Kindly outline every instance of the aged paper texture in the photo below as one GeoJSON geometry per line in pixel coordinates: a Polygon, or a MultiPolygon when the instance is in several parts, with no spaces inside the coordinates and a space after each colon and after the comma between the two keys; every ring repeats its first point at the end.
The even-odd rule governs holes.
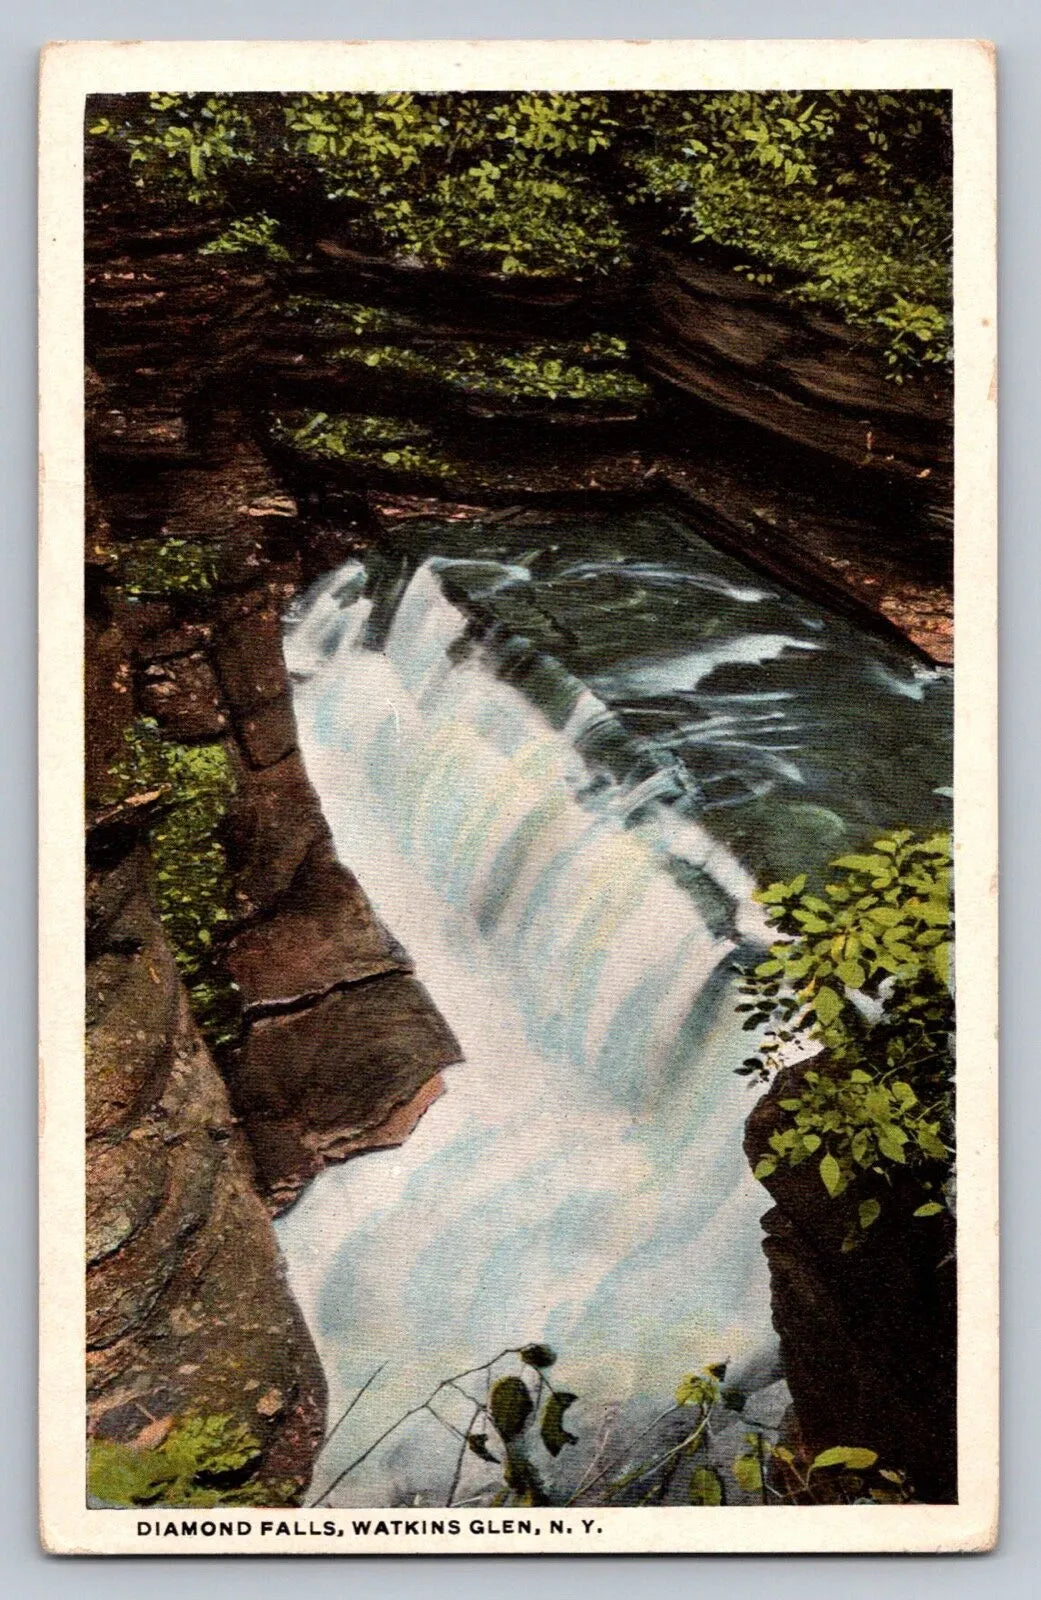
{"type": "Polygon", "coordinates": [[[982,1550],[994,1543],[997,1513],[995,60],[985,42],[56,43],[43,53],[41,114],[41,1525],[54,1552],[350,1554],[982,1550]]]}

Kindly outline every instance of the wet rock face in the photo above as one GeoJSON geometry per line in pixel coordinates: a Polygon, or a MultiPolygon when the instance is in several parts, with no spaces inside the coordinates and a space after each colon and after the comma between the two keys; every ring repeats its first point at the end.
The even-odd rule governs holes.
{"type": "Polygon", "coordinates": [[[220,686],[203,653],[194,653],[163,662],[154,661],[144,670],[140,701],[145,714],[154,717],[173,739],[179,741],[200,741],[218,737],[227,726],[227,715],[222,703],[220,686]]]}
{"type": "Polygon", "coordinates": [[[150,1449],[184,1417],[227,1419],[257,1446],[247,1493],[259,1504],[300,1500],[325,1429],[325,1383],[311,1340],[288,1288],[269,1212],[290,1202],[325,1163],[403,1139],[441,1089],[440,1068],[460,1053],[401,949],[376,920],[356,880],[338,861],[301,761],[281,645],[281,618],[289,598],[337,552],[336,536],[311,553],[293,500],[275,477],[224,388],[256,340],[255,317],[267,294],[263,277],[199,262],[190,232],[173,226],[96,238],[88,250],[88,463],[86,674],[87,912],[87,1198],[88,1426],[93,1438],[150,1449]],[[215,751],[235,784],[220,836],[230,878],[229,920],[213,930],[213,980],[239,982],[246,1040],[216,1059],[200,1036],[158,907],[148,827],[184,799],[169,785],[113,796],[113,769],[127,758],[127,733],[144,719],[166,749],[215,751]],[[263,1022],[278,1040],[258,1077],[279,1081],[278,1122],[257,1115],[252,1034],[263,1022]]]}
{"type": "Polygon", "coordinates": [[[431,1086],[440,1083],[439,1070],[461,1060],[460,1047],[416,979],[398,972],[343,985],[303,1008],[270,1012],[250,1021],[231,1076],[232,1089],[255,1151],[261,1184],[279,1210],[284,1208],[328,1162],[401,1141],[434,1097],[431,1086]]]}
{"type": "Polygon", "coordinates": [[[901,385],[886,380],[880,358],[840,321],[755,286],[735,273],[673,251],[652,251],[646,315],[638,337],[648,369],[675,390],[783,438],[879,477],[927,482],[931,478],[941,497],[950,495],[953,456],[951,384],[939,369],[901,385]]]}
{"type": "Polygon", "coordinates": [[[287,1284],[265,1207],[256,1192],[250,1154],[232,1111],[225,1085],[194,1024],[150,891],[148,851],[127,830],[122,852],[101,826],[88,837],[91,943],[87,974],[87,1403],[89,1432],[95,1439],[137,1445],[161,1422],[189,1416],[227,1417],[245,1429],[257,1445],[257,1469],[249,1493],[259,1503],[289,1503],[301,1498],[324,1430],[325,1386],[320,1366],[287,1284]],[[277,1392],[278,1406],[260,1403],[277,1392]]]}
{"type": "Polygon", "coordinates": [[[275,902],[273,912],[247,925],[228,945],[226,964],[240,991],[245,1018],[243,1039],[228,1063],[229,1083],[255,1155],[260,1184],[275,1210],[284,1209],[327,1163],[402,1140],[441,1088],[440,1069],[461,1060],[459,1046],[413,973],[408,955],[378,921],[354,876],[336,860],[327,836],[320,834],[275,902]]]}
{"type": "Polygon", "coordinates": [[[302,1001],[319,999],[331,991],[391,973],[412,971],[410,960],[373,915],[372,908],[353,875],[337,861],[327,840],[311,848],[279,902],[278,915],[249,925],[228,944],[227,965],[240,990],[246,1016],[300,1007],[302,1001]]]}
{"type": "MultiPolygon", "coordinates": [[[[849,1221],[848,1209],[828,1196],[812,1161],[794,1169],[782,1164],[764,1184],[776,1204],[763,1216],[764,1248],[770,1267],[773,1318],[797,1421],[799,1440],[809,1458],[837,1444],[875,1449],[883,1466],[907,1472],[919,1500],[943,1503],[957,1498],[957,1313],[953,1223],[948,1215],[925,1219],[910,1219],[912,1205],[896,1191],[888,1195],[881,1214],[855,1251],[841,1250],[849,1221]]],[[[745,1151],[753,1168],[767,1152],[769,1138],[784,1117],[780,1101],[798,1091],[798,1068],[784,1070],[754,1109],[746,1124],[745,1151]]]]}

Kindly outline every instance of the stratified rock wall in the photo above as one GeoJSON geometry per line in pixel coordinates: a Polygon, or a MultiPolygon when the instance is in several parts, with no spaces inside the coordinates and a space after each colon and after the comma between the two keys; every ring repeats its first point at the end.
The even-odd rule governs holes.
{"type": "Polygon", "coordinates": [[[751,282],[732,271],[675,251],[653,250],[647,290],[647,309],[638,336],[647,369],[677,392],[779,437],[882,479],[930,480],[941,498],[950,494],[953,453],[951,378],[941,367],[899,384],[887,379],[878,353],[850,326],[751,282]]]}
{"type": "Polygon", "coordinates": [[[690,253],[650,248],[629,277],[594,288],[556,279],[529,281],[379,260],[336,241],[319,240],[308,263],[287,268],[283,295],[265,312],[257,391],[270,417],[317,410],[418,419],[442,459],[441,477],[393,463],[398,451],[359,462],[314,456],[278,437],[276,451],[287,481],[320,499],[335,484],[367,497],[421,495],[490,507],[574,508],[598,502],[677,500],[692,521],[741,558],[870,628],[909,640],[934,662],[952,660],[951,555],[952,499],[951,380],[940,368],[897,382],[887,379],[881,356],[854,329],[690,253]],[[450,381],[461,344],[492,354],[537,341],[539,350],[597,368],[590,341],[606,334],[628,339],[633,377],[644,381],[644,393],[624,404],[528,393],[494,395],[450,381]],[[420,364],[386,364],[386,353],[403,347],[421,356],[420,364]],[[359,308],[375,318],[376,332],[353,320],[359,308]]]}
{"type": "MultiPolygon", "coordinates": [[[[857,1206],[830,1198],[813,1161],[794,1168],[782,1163],[764,1183],[775,1203],[763,1218],[764,1247],[770,1267],[773,1318],[796,1416],[800,1444],[808,1459],[836,1445],[874,1449],[883,1467],[906,1472],[919,1500],[944,1503],[957,1499],[957,1293],[954,1227],[949,1214],[913,1219],[914,1203],[897,1185],[884,1193],[880,1217],[850,1252],[842,1246],[857,1206]]],[[[769,1137],[786,1118],[780,1102],[798,1092],[799,1068],[782,1071],[748,1118],[744,1148],[753,1169],[769,1150],[769,1137]]]]}
{"type": "Polygon", "coordinates": [[[309,552],[298,513],[254,443],[237,403],[266,290],[265,278],[198,262],[192,229],[124,227],[92,240],[88,253],[88,434],[86,680],[88,878],[87,975],[88,1429],[100,1439],[153,1444],[183,1416],[230,1418],[258,1442],[261,1464],[249,1494],[272,1503],[300,1499],[324,1432],[326,1386],[312,1343],[289,1290],[269,1219],[328,1162],[402,1140],[441,1088],[440,1068],[459,1059],[459,1049],[397,944],[378,922],[354,876],[339,863],[300,758],[280,634],[286,603],[313,574],[342,559],[346,547],[325,540],[320,556],[309,552]],[[214,930],[214,980],[235,983],[241,1021],[215,1057],[201,1037],[159,912],[148,836],[180,798],[166,789],[120,791],[112,772],[127,755],[126,732],[145,717],[172,746],[222,750],[235,785],[222,833],[233,895],[226,922],[214,930]]]}
{"type": "MultiPolygon", "coordinates": [[[[513,510],[672,496],[724,547],[821,600],[913,641],[931,660],[950,660],[950,393],[942,376],[894,386],[849,330],[696,257],[651,249],[632,279],[596,288],[427,270],[371,258],[332,238],[275,286],[271,270],[197,253],[219,221],[166,215],[102,190],[88,199],[87,290],[88,405],[87,690],[90,1313],[90,1419],[95,1432],[126,1441],[182,1411],[227,1412],[259,1432],[270,1495],[299,1495],[321,1430],[325,1391],[312,1347],[287,1290],[266,1213],[290,1203],[324,1164],[406,1138],[460,1051],[398,945],[336,854],[299,754],[281,643],[282,617],[293,594],[385,529],[410,495],[430,515],[452,498],[513,510]],[[200,1040],[157,909],[146,837],[170,795],[133,793],[115,805],[106,787],[128,725],[144,716],[173,744],[220,747],[235,783],[221,835],[231,876],[231,907],[214,944],[214,977],[236,987],[237,1024],[214,1056],[200,1040]],[[503,349],[527,338],[574,342],[599,329],[625,334],[653,394],[621,409],[450,395],[438,378],[358,373],[337,356],[344,336],[286,317],[287,291],[404,310],[433,356],[464,339],[503,349]],[[417,415],[443,434],[451,465],[440,477],[404,469],[393,450],[366,466],[317,460],[289,444],[274,419],[288,407],[417,415]]],[[[878,1224],[862,1251],[844,1257],[817,1191],[796,1174],[771,1181],[777,1203],[766,1224],[776,1320],[806,1448],[866,1443],[909,1471],[924,1498],[952,1495],[954,1270],[934,1226],[909,1239],[878,1224]],[[902,1459],[903,1419],[924,1453],[902,1459]]],[[[770,1129],[771,1094],[749,1123],[752,1160],[770,1129]]]]}
{"type": "Polygon", "coordinates": [[[300,1499],[325,1432],[325,1383],[317,1356],[289,1289],[265,1205],[257,1193],[250,1150],[230,1106],[226,1085],[199,1035],[151,894],[149,857],[139,835],[145,815],[124,811],[91,827],[88,837],[87,1098],[87,1398],[89,1431],[94,1438],[134,1445],[184,1417],[227,1418],[257,1443],[260,1463],[250,1497],[276,1504],[300,1499]]]}

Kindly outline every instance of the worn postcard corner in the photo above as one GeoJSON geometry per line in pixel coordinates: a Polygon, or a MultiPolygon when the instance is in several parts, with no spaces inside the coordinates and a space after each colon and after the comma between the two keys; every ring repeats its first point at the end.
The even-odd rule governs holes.
{"type": "Polygon", "coordinates": [[[501,1554],[988,1550],[997,1528],[995,50],[985,41],[582,42],[56,43],[43,53],[41,106],[41,1540],[52,1553],[501,1554]]]}

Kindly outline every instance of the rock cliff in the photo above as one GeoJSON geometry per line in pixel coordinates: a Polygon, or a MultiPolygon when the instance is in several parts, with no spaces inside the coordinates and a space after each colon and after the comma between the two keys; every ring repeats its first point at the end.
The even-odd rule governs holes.
{"type": "Polygon", "coordinates": [[[271,1504],[300,1498],[324,1432],[325,1380],[287,1283],[269,1220],[329,1161],[402,1140],[441,1088],[440,1069],[460,1059],[458,1047],[396,942],[377,920],[353,875],[339,862],[300,759],[280,639],[283,609],[306,580],[344,557],[328,540],[316,550],[234,403],[267,289],[261,276],[199,269],[190,230],[124,229],[92,242],[88,263],[88,447],[86,675],[88,892],[88,1417],[94,1439],[150,1448],[184,1417],[219,1418],[249,1435],[248,1497],[271,1504]],[[194,772],[221,775],[214,841],[185,834],[194,772]]]}
{"type": "MultiPolygon", "coordinates": [[[[414,511],[450,514],[453,500],[500,510],[664,497],[681,502],[713,538],[750,562],[942,662],[951,658],[949,395],[941,382],[895,387],[842,327],[750,288],[716,261],[652,250],[637,274],[601,289],[434,271],[367,257],[335,237],[311,239],[298,264],[276,268],[198,253],[219,226],[96,195],[87,210],[88,423],[87,614],[90,1427],[97,1437],[132,1442],[183,1414],[233,1416],[257,1442],[257,1497],[298,1499],[323,1430],[324,1386],[315,1355],[285,1283],[268,1216],[291,1202],[324,1165],[407,1137],[460,1051],[401,948],[336,855],[300,757],[279,635],[293,594],[414,511]],[[180,883],[188,856],[179,777],[206,768],[208,832],[196,836],[204,878],[180,883]],[[349,419],[334,451],[315,449],[300,419],[338,409],[349,419]]],[[[881,1386],[924,1415],[933,1464],[950,1458],[948,1419],[938,1417],[921,1308],[934,1296],[945,1330],[953,1303],[941,1268],[911,1262],[901,1282],[915,1347],[900,1370],[905,1325],[878,1311],[907,1241],[879,1230],[865,1255],[840,1261],[808,1195],[791,1190],[767,1222],[776,1316],[803,1434],[810,1443],[874,1442],[881,1386]]],[[[946,1492],[925,1458],[911,1466],[930,1499],[946,1492]]]]}
{"type": "MultiPolygon", "coordinates": [[[[908,1201],[897,1183],[887,1192],[880,1217],[852,1252],[842,1248],[855,1205],[833,1201],[822,1184],[813,1161],[794,1168],[783,1163],[764,1183],[775,1204],[763,1217],[764,1245],[770,1268],[773,1320],[780,1339],[782,1363],[792,1397],[800,1451],[811,1461],[818,1452],[843,1444],[874,1449],[884,1467],[907,1473],[918,1500],[943,1503],[957,1499],[957,1296],[954,1224],[949,1212],[917,1220],[910,1215],[922,1194],[908,1201]]],[[[747,1119],[745,1150],[753,1169],[770,1150],[769,1137],[785,1121],[781,1103],[799,1090],[800,1068],[784,1069],[747,1119]]]]}

